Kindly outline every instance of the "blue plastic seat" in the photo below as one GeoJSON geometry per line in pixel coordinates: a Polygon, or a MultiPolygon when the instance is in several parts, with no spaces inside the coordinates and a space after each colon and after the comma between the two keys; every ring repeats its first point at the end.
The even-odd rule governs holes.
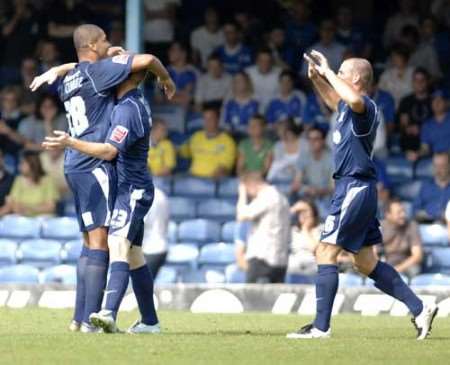
{"type": "Polygon", "coordinates": [[[173,191],[174,195],[178,196],[191,197],[203,198],[214,197],[216,188],[215,184],[212,180],[202,179],[191,177],[186,177],[182,178],[179,178],[174,181],[173,191]]]}
{"type": "Polygon", "coordinates": [[[228,198],[237,199],[238,195],[238,191],[239,181],[237,178],[227,178],[222,180],[221,180],[218,187],[218,197],[221,198],[228,198]]]}
{"type": "Polygon", "coordinates": [[[230,244],[222,243],[217,243],[213,244],[209,244],[202,247],[200,251],[200,255],[198,261],[200,265],[215,266],[225,266],[234,263],[236,260],[235,253],[235,249],[234,245],[230,244]]]}
{"type": "Polygon", "coordinates": [[[174,267],[162,266],[158,272],[155,282],[157,284],[169,284],[176,283],[177,281],[177,271],[174,267]]]}
{"type": "Polygon", "coordinates": [[[166,195],[170,196],[172,192],[172,178],[170,177],[165,177],[153,176],[153,183],[155,187],[163,191],[166,195]]]}
{"type": "Polygon", "coordinates": [[[19,216],[11,215],[3,218],[0,222],[0,237],[5,238],[26,239],[33,238],[37,238],[40,236],[41,228],[41,219],[37,218],[31,218],[19,216]]]}
{"type": "Polygon", "coordinates": [[[312,275],[308,275],[293,273],[287,273],[285,279],[285,283],[290,284],[314,284],[316,278],[312,275]]]}
{"type": "Polygon", "coordinates": [[[412,163],[405,158],[400,156],[396,157],[391,157],[386,160],[386,171],[390,181],[394,184],[399,183],[405,182],[413,178],[413,167],[412,163]]]}
{"type": "Polygon", "coordinates": [[[181,274],[181,282],[186,283],[201,283],[218,284],[225,283],[226,279],[223,270],[215,268],[203,268],[199,270],[187,270],[181,274]]]}
{"type": "Polygon", "coordinates": [[[178,242],[194,242],[198,244],[203,244],[209,242],[216,242],[220,240],[221,226],[217,222],[209,220],[203,219],[197,219],[193,220],[182,221],[178,227],[178,242]]]}
{"type": "Polygon", "coordinates": [[[350,273],[342,273],[340,274],[339,275],[339,285],[341,285],[344,287],[348,287],[363,286],[364,281],[362,277],[361,276],[350,273]]]}
{"type": "Polygon", "coordinates": [[[231,264],[226,267],[225,272],[226,282],[229,283],[245,283],[246,281],[246,273],[242,270],[235,264],[231,264]]]}
{"type": "Polygon", "coordinates": [[[58,240],[65,241],[81,238],[81,234],[78,222],[76,218],[63,217],[57,218],[50,218],[43,221],[42,226],[42,238],[54,239],[58,240]]]}
{"type": "Polygon", "coordinates": [[[236,204],[228,200],[216,199],[208,199],[200,202],[197,209],[198,216],[199,218],[212,219],[221,222],[229,221],[236,217],[236,204]]]}
{"type": "Polygon", "coordinates": [[[173,243],[177,242],[178,230],[178,226],[176,222],[172,221],[170,221],[168,225],[168,229],[167,234],[169,243],[173,243]]]}
{"type": "Polygon", "coordinates": [[[61,259],[61,243],[57,241],[52,240],[40,239],[32,239],[23,241],[20,246],[20,256],[22,264],[27,264],[36,267],[40,269],[49,267],[60,263],[61,259]]]}
{"type": "Polygon", "coordinates": [[[5,266],[14,265],[16,262],[16,256],[17,244],[15,241],[7,239],[0,239],[0,266],[5,266]]]}
{"type": "Polygon", "coordinates": [[[450,276],[439,274],[422,274],[415,277],[411,280],[411,285],[416,286],[428,286],[435,285],[450,286],[450,276]]]}
{"type": "Polygon", "coordinates": [[[422,240],[423,244],[427,246],[441,246],[446,247],[449,245],[448,232],[447,228],[445,226],[438,224],[421,224],[419,227],[420,233],[422,240]]]}
{"type": "Polygon", "coordinates": [[[72,265],[58,265],[49,268],[43,271],[42,276],[42,282],[46,284],[51,283],[59,283],[69,285],[75,285],[77,280],[76,273],[76,266],[72,265]]]}
{"type": "Polygon", "coordinates": [[[72,240],[68,242],[64,245],[64,250],[61,255],[64,261],[68,263],[77,263],[78,260],[80,256],[83,245],[83,241],[81,240],[72,240]]]}
{"type": "Polygon", "coordinates": [[[195,245],[189,244],[178,244],[169,247],[166,263],[170,265],[190,266],[195,267],[196,265],[197,259],[199,255],[199,250],[195,245]]]}
{"type": "Polygon", "coordinates": [[[39,270],[33,266],[25,265],[15,265],[6,267],[0,269],[0,283],[28,284],[39,284],[39,270]]]}
{"type": "Polygon", "coordinates": [[[221,234],[221,240],[225,242],[234,242],[235,237],[235,233],[237,225],[237,221],[230,221],[228,222],[227,222],[222,225],[221,234]]]}
{"type": "Polygon", "coordinates": [[[450,275],[450,248],[436,248],[432,249],[431,254],[432,266],[430,271],[434,273],[443,273],[447,274],[448,272],[450,275]]]}
{"type": "Polygon", "coordinates": [[[189,198],[183,197],[169,197],[170,216],[174,221],[179,222],[183,220],[192,219],[196,218],[196,204],[195,200],[189,198]]]}
{"type": "Polygon", "coordinates": [[[402,200],[411,201],[413,201],[418,194],[420,190],[422,182],[417,180],[413,180],[411,181],[402,183],[394,186],[394,194],[402,200]]]}

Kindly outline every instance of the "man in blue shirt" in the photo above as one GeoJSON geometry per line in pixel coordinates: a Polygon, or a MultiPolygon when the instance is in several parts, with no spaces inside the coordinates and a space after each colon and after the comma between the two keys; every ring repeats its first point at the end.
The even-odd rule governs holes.
{"type": "Polygon", "coordinates": [[[449,157],[448,152],[442,152],[440,153],[436,153],[433,157],[433,163],[434,179],[432,180],[423,182],[420,190],[414,202],[414,210],[417,220],[430,222],[431,221],[440,221],[444,219],[445,210],[447,203],[450,199],[450,174],[449,157]]]}
{"type": "MultiPolygon", "coordinates": [[[[83,141],[94,142],[104,141],[109,130],[111,114],[115,104],[115,87],[125,80],[132,71],[149,70],[158,77],[167,94],[172,98],[175,87],[167,71],[157,58],[151,55],[139,55],[117,54],[111,58],[106,58],[111,52],[110,45],[103,30],[95,25],[85,24],[75,29],[73,37],[79,63],[59,66],[51,69],[34,80],[30,87],[35,90],[44,83],[52,83],[60,76],[64,76],[59,87],[59,96],[65,107],[71,135],[83,141]]],[[[70,328],[74,331],[93,332],[89,320],[90,313],[100,311],[109,260],[107,239],[108,229],[116,188],[116,173],[111,164],[93,156],[88,156],[69,148],[65,156],[65,175],[74,196],[77,218],[84,237],[84,243],[77,269],[77,291],[74,318],[70,328]]]]}
{"type": "Polygon", "coordinates": [[[448,97],[445,91],[441,90],[437,90],[432,95],[432,103],[431,105],[433,113],[433,117],[427,120],[422,128],[421,135],[421,140],[424,150],[424,151],[433,153],[446,152],[450,151],[450,113],[448,113],[448,97]]]}
{"type": "Polygon", "coordinates": [[[331,69],[325,56],[315,50],[309,55],[305,55],[309,65],[308,75],[321,97],[331,109],[338,112],[337,120],[332,136],[334,147],[334,166],[335,192],[316,253],[318,272],[316,280],[316,316],[314,322],[287,336],[293,339],[327,338],[331,337],[330,322],[332,309],[338,286],[339,277],[337,263],[337,258],[343,250],[347,251],[358,271],[374,280],[376,287],[405,304],[414,316],[413,321],[418,332],[417,339],[425,339],[429,333],[434,318],[437,313],[437,305],[428,305],[423,303],[402,280],[398,272],[391,266],[378,260],[372,246],[383,242],[377,218],[377,186],[376,170],[372,157],[377,128],[380,121],[379,111],[374,101],[367,96],[373,77],[372,65],[365,59],[357,58],[348,59],[342,63],[337,74],[331,69]]]}
{"type": "Polygon", "coordinates": [[[117,180],[117,195],[114,205],[108,239],[111,259],[111,272],[107,287],[105,308],[97,313],[92,313],[89,318],[93,325],[103,329],[107,333],[117,332],[116,320],[119,307],[127,288],[130,275],[144,281],[148,285],[141,287],[133,286],[138,302],[142,318],[129,329],[129,333],[156,333],[160,331],[153,301],[153,281],[142,251],[142,243],[144,227],[143,219],[150,209],[154,194],[153,182],[147,168],[147,159],[150,142],[150,134],[151,124],[150,109],[137,87],[146,75],[144,71],[132,75],[117,88],[118,101],[112,112],[110,126],[105,143],[95,143],[71,137],[65,132],[55,131],[56,137],[47,137],[44,146],[49,149],[63,147],[70,148],[104,161],[116,160],[117,180]]]}
{"type": "Polygon", "coordinates": [[[225,39],[225,44],[214,51],[214,54],[220,58],[224,66],[225,71],[233,75],[251,65],[252,63],[252,57],[251,50],[240,41],[240,31],[236,23],[226,23],[223,28],[225,39]]]}

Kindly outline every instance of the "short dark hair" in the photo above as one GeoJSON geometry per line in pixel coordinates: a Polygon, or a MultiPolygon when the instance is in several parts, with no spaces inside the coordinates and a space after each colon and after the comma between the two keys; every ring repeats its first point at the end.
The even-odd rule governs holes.
{"type": "Polygon", "coordinates": [[[264,116],[262,114],[256,113],[258,114],[254,114],[250,119],[251,120],[257,120],[262,124],[260,125],[264,125],[266,124],[266,120],[264,116]]]}
{"type": "Polygon", "coordinates": [[[203,106],[202,112],[204,113],[210,111],[210,112],[214,112],[217,116],[218,117],[220,117],[220,109],[216,107],[217,106],[211,104],[205,103],[203,106]]]}
{"type": "Polygon", "coordinates": [[[401,56],[407,61],[408,61],[410,56],[410,52],[404,44],[400,43],[396,43],[391,47],[390,52],[392,54],[396,54],[401,56]]]}
{"type": "Polygon", "coordinates": [[[309,129],[308,134],[314,131],[320,133],[322,137],[322,139],[325,139],[326,138],[326,134],[324,130],[318,126],[316,125],[314,125],[309,129]]]}
{"type": "Polygon", "coordinates": [[[431,76],[429,72],[426,68],[422,67],[418,67],[414,70],[413,75],[414,77],[417,74],[421,74],[427,78],[428,80],[432,77],[431,76]]]}
{"type": "Polygon", "coordinates": [[[85,24],[78,26],[75,30],[73,34],[73,40],[75,48],[77,51],[83,48],[87,47],[91,44],[96,42],[101,36],[105,32],[101,28],[96,25],[92,24],[85,24]]]}
{"type": "Polygon", "coordinates": [[[207,58],[208,62],[211,61],[216,61],[222,63],[222,61],[220,57],[215,53],[213,53],[207,58]]]}
{"type": "Polygon", "coordinates": [[[303,127],[295,122],[293,118],[289,118],[285,120],[285,127],[286,131],[290,132],[295,135],[298,136],[303,132],[303,127]]]}
{"type": "Polygon", "coordinates": [[[42,104],[47,100],[51,100],[57,109],[58,114],[61,110],[61,104],[59,98],[58,99],[55,95],[48,93],[43,93],[38,99],[36,106],[35,113],[35,117],[38,119],[43,119],[43,117],[40,111],[42,104]]]}
{"type": "Polygon", "coordinates": [[[30,167],[31,177],[34,183],[39,183],[40,181],[46,174],[42,166],[39,154],[38,152],[26,150],[27,151],[24,151],[22,155],[22,159],[27,162],[30,167]]]}
{"type": "Polygon", "coordinates": [[[385,213],[390,212],[392,207],[392,205],[397,204],[402,204],[402,203],[401,199],[397,197],[392,197],[387,203],[385,209],[385,213]]]}
{"type": "Polygon", "coordinates": [[[289,70],[284,70],[280,73],[279,77],[279,81],[280,80],[285,77],[289,77],[294,83],[296,79],[296,77],[295,73],[289,70]]]}
{"type": "Polygon", "coordinates": [[[262,54],[266,54],[270,56],[271,57],[272,57],[272,53],[271,49],[265,46],[264,47],[260,47],[257,52],[257,56],[261,55],[262,54]]]}

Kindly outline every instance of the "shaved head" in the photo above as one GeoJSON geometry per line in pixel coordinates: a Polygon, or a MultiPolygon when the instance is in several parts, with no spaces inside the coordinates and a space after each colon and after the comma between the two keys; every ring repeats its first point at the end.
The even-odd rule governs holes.
{"type": "Polygon", "coordinates": [[[353,77],[359,76],[359,82],[361,87],[364,91],[368,91],[373,81],[373,70],[371,65],[369,61],[365,59],[361,58],[351,58],[344,61],[341,67],[347,69],[351,73],[353,77]]]}
{"type": "Polygon", "coordinates": [[[91,45],[97,42],[101,37],[105,35],[104,31],[99,27],[93,24],[84,24],[77,27],[74,32],[73,37],[74,45],[77,52],[84,48],[88,48],[90,44],[91,45]]]}

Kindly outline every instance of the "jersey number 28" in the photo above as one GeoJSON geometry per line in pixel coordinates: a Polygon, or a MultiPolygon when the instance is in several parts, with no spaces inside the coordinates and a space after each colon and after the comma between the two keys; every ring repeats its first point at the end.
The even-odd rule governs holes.
{"type": "Polygon", "coordinates": [[[86,115],[86,109],[84,101],[81,96],[75,96],[70,99],[64,102],[64,104],[67,114],[66,113],[69,126],[71,136],[77,137],[83,133],[89,126],[89,122],[86,115]]]}

